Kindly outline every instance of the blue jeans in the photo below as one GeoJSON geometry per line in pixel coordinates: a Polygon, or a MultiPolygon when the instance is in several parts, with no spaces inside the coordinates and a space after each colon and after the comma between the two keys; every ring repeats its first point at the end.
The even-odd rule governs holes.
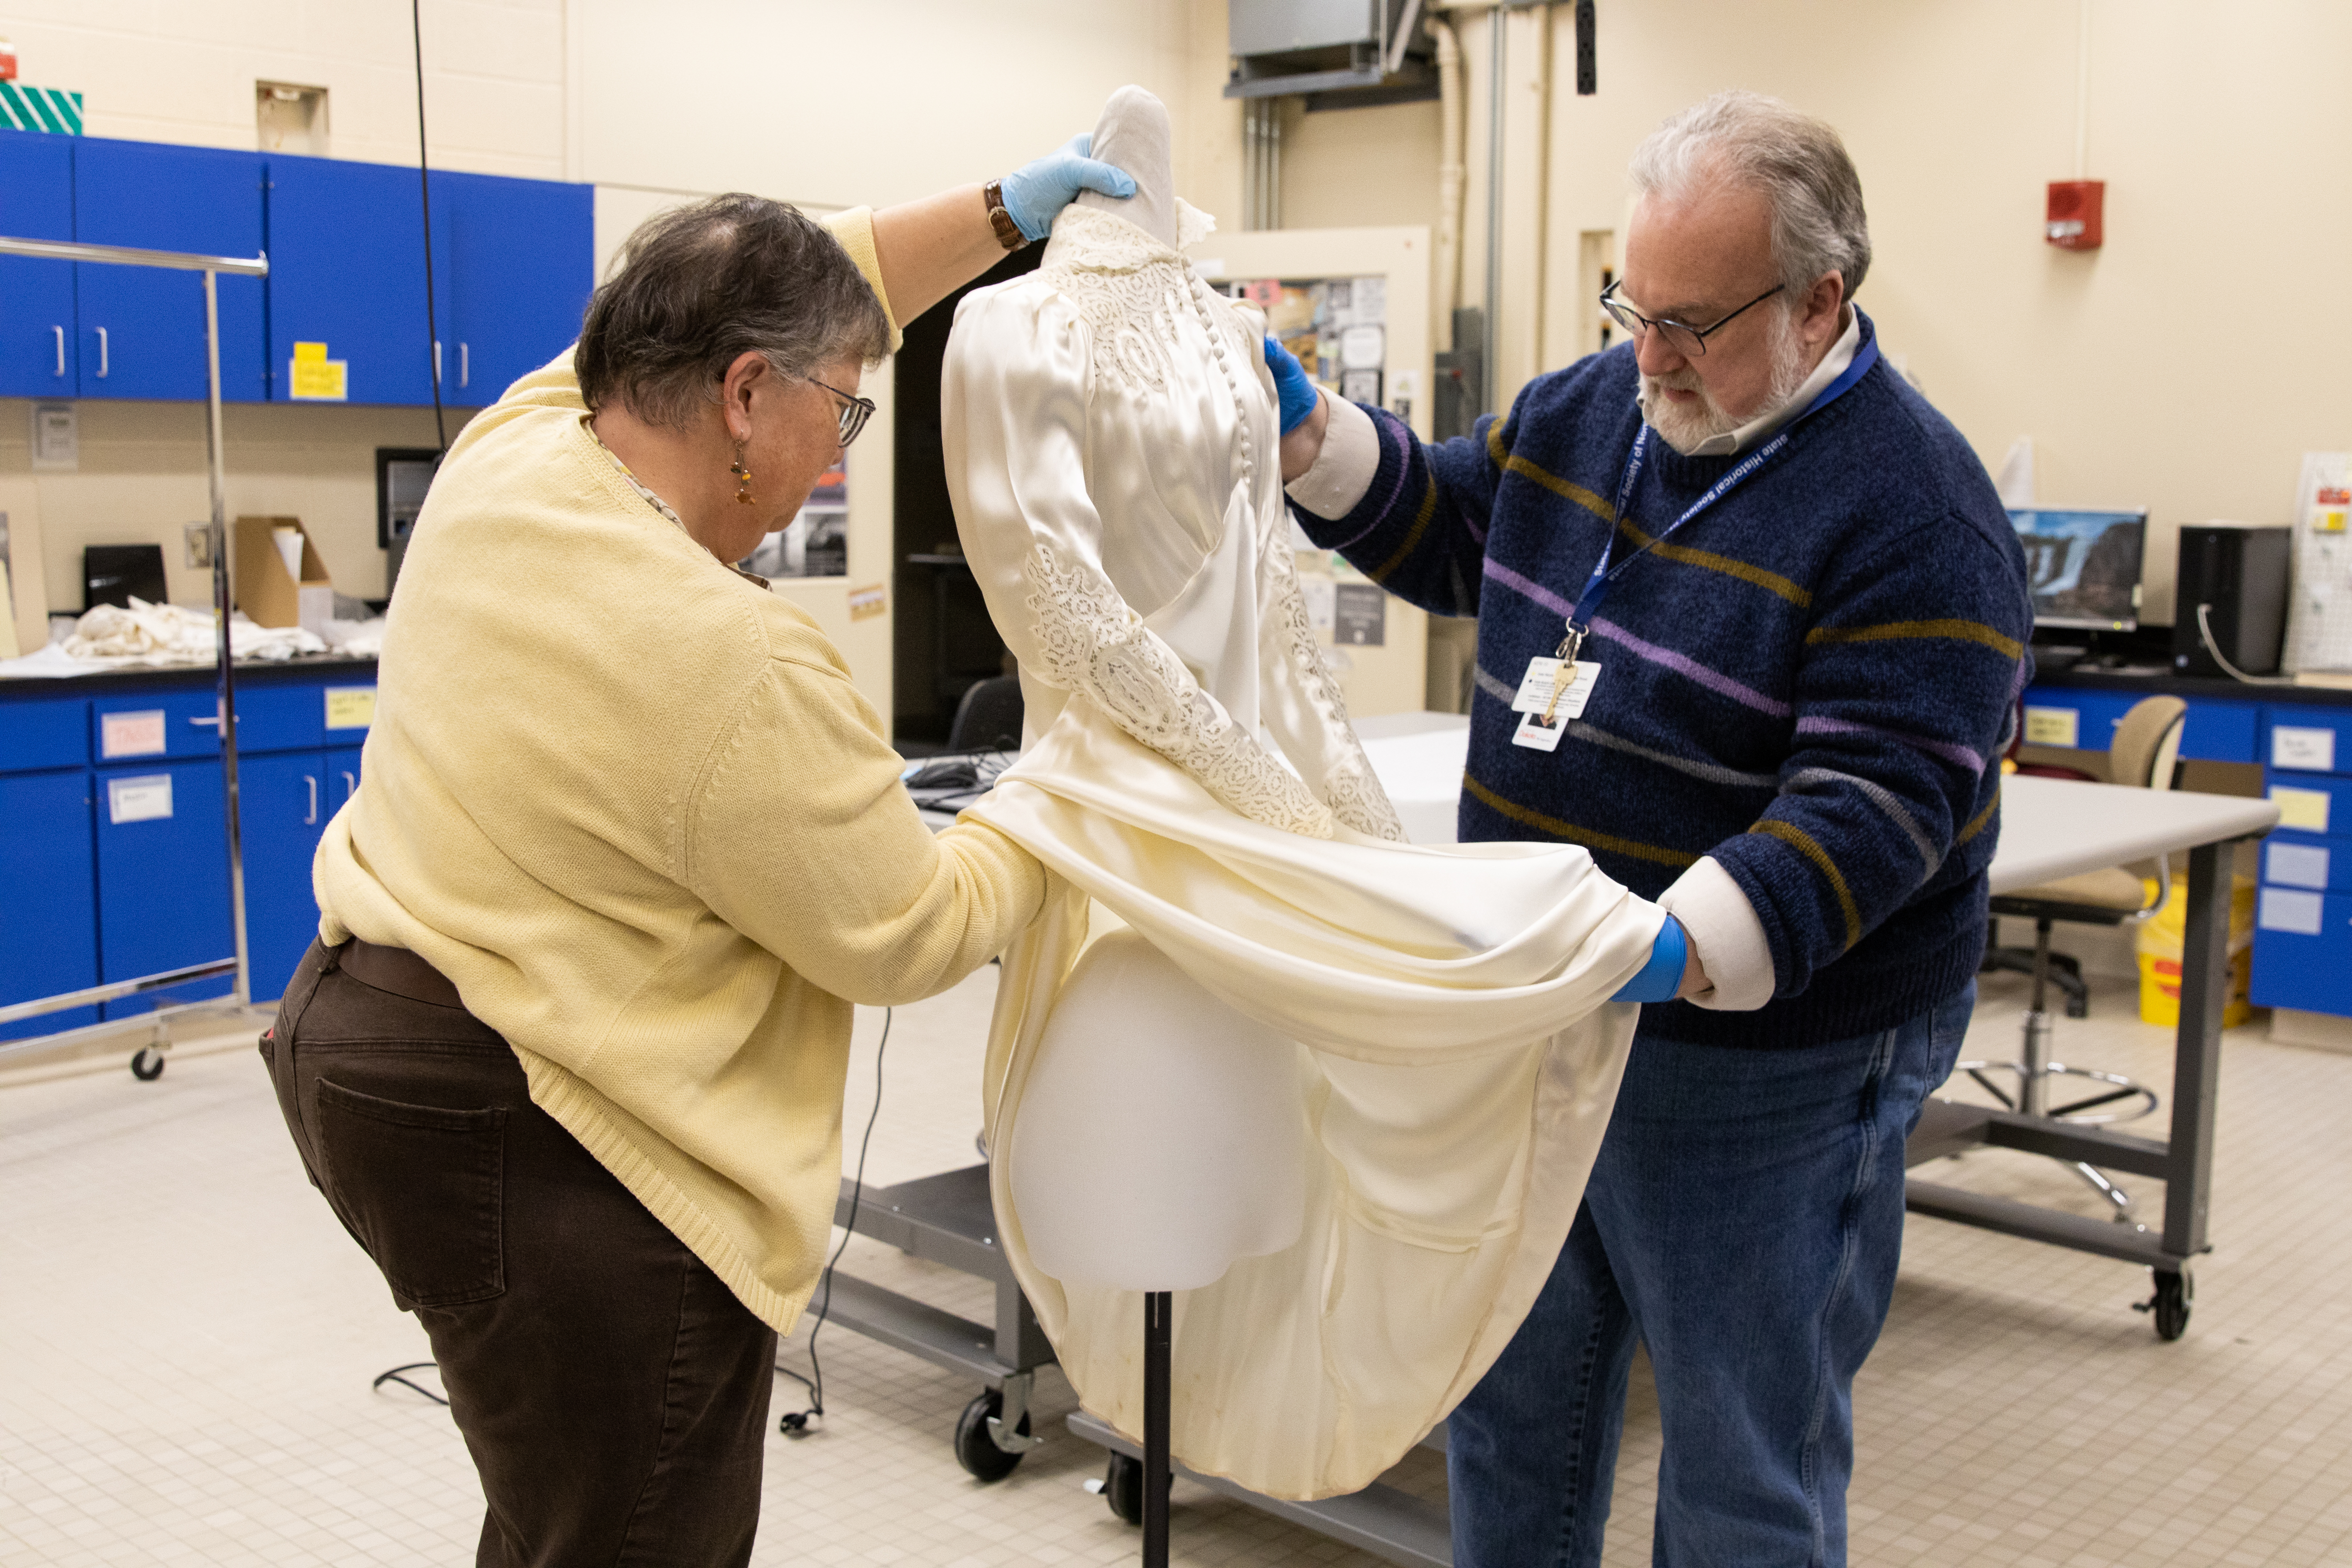
{"type": "Polygon", "coordinates": [[[1904,1146],[1926,1097],[1953,1068],[1974,1002],[1973,982],[1945,1002],[1888,1031],[1803,1049],[1769,1051],[1692,1045],[1639,1034],[1582,1205],[1553,1272],[1512,1344],[1453,1415],[1448,1432],[1454,1559],[1459,1568],[1584,1568],[1600,1563],[1634,1345],[1646,1345],[1656,1380],[1664,1437],[1653,1561],[1662,1568],[1838,1568],[1846,1561],[1845,1493],[1853,1462],[1852,1381],[1879,1334],[1890,1301],[1905,1222],[1904,1146]]]}

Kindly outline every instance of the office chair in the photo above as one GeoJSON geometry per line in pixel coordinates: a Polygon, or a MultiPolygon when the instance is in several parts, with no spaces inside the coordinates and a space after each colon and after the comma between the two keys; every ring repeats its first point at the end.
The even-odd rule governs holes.
{"type": "MultiPolygon", "coordinates": [[[[2031,1005],[2022,1020],[2021,1059],[2008,1062],[1964,1061],[1955,1066],[2008,1110],[2047,1120],[2082,1124],[2106,1124],[2140,1119],[2156,1111],[2159,1099],[2153,1090],[2124,1076],[2051,1060],[2052,1022],[2046,1008],[2047,988],[2059,972],[2050,947],[2053,921],[2063,921],[2115,927],[2144,921],[2162,908],[2171,891],[2168,861],[2158,858],[2158,891],[2151,903],[2141,877],[2120,867],[2108,868],[1996,896],[1990,900],[1991,914],[2032,920],[2036,934],[2028,972],[2033,982],[2031,1005]],[[2062,1104],[2052,1105],[2053,1079],[2084,1079],[2094,1092],[2062,1104]],[[2000,1086],[1993,1075],[2005,1075],[2014,1082],[2013,1092],[2000,1086]]],[[[2117,725],[2109,754],[2111,781],[2119,784],[2157,789],[2175,788],[2187,704],[2178,698],[2158,695],[2137,703],[2117,725]]],[[[2063,1162],[2106,1200],[2116,1222],[2128,1223],[2132,1199],[2103,1172],[2084,1162],[2063,1162]]],[[[2019,950],[1994,950],[1985,967],[2016,967],[2005,956],[2019,950]]],[[[2070,1005],[2069,1016],[2084,1016],[2070,1005]]]]}
{"type": "Polygon", "coordinates": [[[1017,751],[1022,743],[1024,710],[1018,676],[1005,675],[982,679],[967,689],[960,700],[950,725],[947,744],[947,752],[1017,751]]]}

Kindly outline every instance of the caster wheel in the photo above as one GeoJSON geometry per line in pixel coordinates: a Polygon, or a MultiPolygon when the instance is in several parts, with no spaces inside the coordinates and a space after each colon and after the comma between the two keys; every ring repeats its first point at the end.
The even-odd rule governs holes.
{"type": "Polygon", "coordinates": [[[2156,1331],[2160,1340],[2168,1342],[2179,1341],[2183,1335],[2191,1314],[2193,1300],[2193,1282],[2186,1271],[2153,1270],[2155,1292],[2150,1301],[2136,1304],[2137,1310],[2152,1313],[2156,1331]]]}
{"type": "Polygon", "coordinates": [[[1106,1501],[1113,1513],[1129,1525],[1139,1526],[1142,1521],[1143,1506],[1143,1467],[1139,1461],[1114,1452],[1109,1458],[1103,1491],[1106,1501]]]}
{"type": "MultiPolygon", "coordinates": [[[[961,1466],[981,1482],[993,1482],[1006,1478],[1016,1468],[1024,1456],[1002,1450],[989,1433],[988,1419],[1002,1415],[1003,1396],[999,1391],[986,1390],[969,1403],[957,1421],[953,1439],[954,1453],[961,1466]]],[[[1023,1436],[1030,1435],[1030,1419],[1025,1414],[1015,1429],[1023,1436]]]]}
{"type": "Polygon", "coordinates": [[[167,1059],[163,1052],[150,1046],[142,1048],[131,1059],[130,1068],[133,1077],[142,1081],[153,1081],[163,1073],[167,1059]]]}

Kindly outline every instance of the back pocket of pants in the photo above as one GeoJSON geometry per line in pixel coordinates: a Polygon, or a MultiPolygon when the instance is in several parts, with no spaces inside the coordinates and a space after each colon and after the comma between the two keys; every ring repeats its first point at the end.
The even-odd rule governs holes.
{"type": "Polygon", "coordinates": [[[421,1107],[377,1097],[321,1079],[316,1086],[316,1139],[330,1193],[385,1277],[401,1309],[455,1306],[490,1299],[503,1293],[502,1190],[504,1110],[421,1107]]]}

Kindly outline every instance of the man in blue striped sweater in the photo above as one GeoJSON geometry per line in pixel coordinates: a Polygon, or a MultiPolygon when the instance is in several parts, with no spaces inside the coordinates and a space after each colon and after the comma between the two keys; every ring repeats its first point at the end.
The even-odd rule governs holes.
{"type": "Polygon", "coordinates": [[[1270,343],[1284,413],[1283,471],[1305,531],[1410,603],[1479,623],[1460,838],[1568,841],[1676,917],[1691,952],[1681,999],[1647,1007],[1583,1207],[1545,1292],[1507,1353],[1452,1419],[1454,1561],[1466,1568],[1599,1563],[1633,1344],[1648,1347],[1665,1432],[1656,1528],[1662,1564],[1843,1564],[1853,1381],[1886,1314],[1904,1225],[1903,1147],[1924,1098],[1950,1071],[1969,1016],[1984,935],[2002,747],[2032,626],[2021,553],[1983,468],[1958,432],[1881,358],[1871,321],[1850,303],[1870,259],[1860,183],[1834,131],[1767,98],[1729,92],[1670,120],[1637,152],[1622,279],[1604,301],[1633,341],[1529,383],[1508,413],[1444,446],[1424,447],[1392,416],[1326,398],[1270,343]]]}

